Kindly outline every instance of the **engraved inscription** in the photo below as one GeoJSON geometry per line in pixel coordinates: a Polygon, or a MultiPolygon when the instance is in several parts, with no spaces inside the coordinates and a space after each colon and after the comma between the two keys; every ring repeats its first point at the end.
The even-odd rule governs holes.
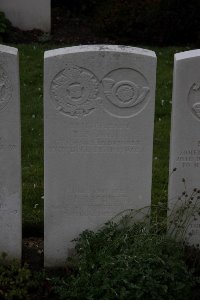
{"type": "Polygon", "coordinates": [[[123,153],[138,153],[140,150],[140,141],[136,140],[116,140],[110,141],[94,139],[86,140],[78,140],[73,140],[68,141],[62,140],[58,141],[60,140],[55,141],[54,146],[50,146],[50,151],[64,152],[69,153],[123,153]]]}
{"type": "Polygon", "coordinates": [[[0,211],[7,209],[6,200],[5,202],[6,196],[5,189],[3,188],[3,184],[0,180],[0,211]]]}
{"type": "Polygon", "coordinates": [[[4,187],[3,182],[1,179],[0,184],[0,217],[1,219],[1,215],[8,214],[17,214],[18,210],[16,209],[15,205],[12,200],[15,199],[15,195],[12,196],[8,196],[8,192],[6,188],[4,187]]]}
{"type": "Polygon", "coordinates": [[[200,233],[200,223],[195,222],[191,224],[189,225],[191,226],[189,226],[187,234],[188,234],[189,238],[197,236],[198,237],[200,233]]]}
{"type": "Polygon", "coordinates": [[[129,117],[134,115],[141,111],[145,106],[149,99],[150,90],[149,85],[146,79],[142,74],[135,70],[127,68],[117,69],[112,71],[103,78],[102,83],[106,100],[104,103],[104,109],[111,114],[116,116],[125,117],[129,117]]]}
{"type": "Polygon", "coordinates": [[[99,84],[94,74],[86,69],[73,65],[67,65],[64,70],[58,73],[54,78],[51,84],[50,91],[52,99],[55,105],[57,110],[69,116],[74,117],[79,117],[91,113],[96,107],[96,101],[98,96],[99,88],[99,84]]]}
{"type": "Polygon", "coordinates": [[[17,149],[17,145],[13,143],[9,143],[5,138],[1,137],[0,138],[0,152],[3,151],[13,151],[17,149]]]}
{"type": "Polygon", "coordinates": [[[122,125],[112,124],[95,124],[93,123],[88,127],[86,123],[85,125],[82,123],[77,126],[68,127],[65,132],[65,136],[61,139],[57,139],[52,142],[49,146],[49,150],[54,152],[77,153],[108,153],[112,154],[119,153],[139,153],[142,147],[141,142],[139,138],[133,135],[132,131],[127,124],[122,125]]]}
{"type": "Polygon", "coordinates": [[[181,151],[178,156],[176,162],[180,164],[182,168],[191,168],[189,167],[196,168],[200,168],[200,149],[186,149],[182,151],[181,151]]]}
{"type": "MultiPolygon", "coordinates": [[[[66,191],[65,196],[66,194],[66,199],[71,199],[70,203],[63,202],[61,207],[62,213],[67,215],[86,216],[99,216],[100,214],[105,215],[113,216],[118,213],[126,209],[131,209],[132,207],[130,203],[130,193],[134,191],[128,187],[125,189],[119,188],[107,190],[108,189],[94,189],[89,191],[86,189],[80,189],[75,188],[75,190],[71,190],[66,191]]],[[[60,209],[56,204],[52,209],[60,209]]]]}
{"type": "Polygon", "coordinates": [[[3,186],[2,182],[0,182],[0,217],[1,219],[1,214],[9,213],[10,214],[17,214],[18,211],[13,207],[11,207],[7,201],[8,199],[7,192],[5,188],[3,186]]]}
{"type": "Polygon", "coordinates": [[[200,84],[198,83],[194,83],[190,89],[188,96],[188,103],[190,110],[195,117],[199,120],[200,120],[200,84]]]}
{"type": "Polygon", "coordinates": [[[0,66],[0,111],[2,111],[8,104],[11,98],[12,90],[10,81],[7,74],[6,73],[2,66],[0,66]]]}

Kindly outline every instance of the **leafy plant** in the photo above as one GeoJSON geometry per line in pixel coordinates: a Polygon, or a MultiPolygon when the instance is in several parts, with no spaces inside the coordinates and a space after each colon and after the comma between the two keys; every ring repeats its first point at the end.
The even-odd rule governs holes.
{"type": "MultiPolygon", "coordinates": [[[[173,225],[173,233],[167,230],[167,218],[162,218],[158,221],[155,217],[150,223],[149,209],[151,208],[147,207],[138,211],[132,210],[125,211],[115,217],[103,227],[96,232],[85,230],[76,240],[75,253],[72,257],[68,258],[64,269],[56,275],[57,270],[53,270],[44,272],[34,272],[29,269],[27,265],[22,266],[16,261],[8,262],[4,254],[0,260],[0,299],[10,300],[17,299],[54,299],[94,300],[98,299],[107,300],[113,299],[155,300],[159,299],[164,300],[192,299],[192,288],[197,286],[197,277],[199,274],[199,264],[193,261],[199,254],[198,249],[191,251],[180,238],[179,233],[182,235],[179,226],[173,225]],[[190,265],[189,269],[186,261],[190,265]]],[[[163,208],[159,203],[159,208],[163,208]]]]}
{"type": "MultiPolygon", "coordinates": [[[[166,232],[166,234],[177,241],[182,241],[185,245],[189,244],[189,240],[193,233],[189,228],[193,221],[196,221],[200,214],[200,188],[195,188],[188,190],[185,178],[182,178],[183,188],[183,192],[179,196],[174,198],[175,199],[166,200],[167,195],[166,190],[167,183],[165,183],[163,189],[160,193],[160,199],[158,199],[157,204],[152,204],[152,217],[153,221],[151,225],[154,227],[154,232],[166,232]]],[[[171,171],[170,178],[175,173],[177,169],[175,168],[171,171]]]]}
{"type": "Polygon", "coordinates": [[[2,12],[0,12],[0,34],[4,34],[10,27],[11,25],[10,21],[6,18],[4,13],[2,12]]]}
{"type": "Polygon", "coordinates": [[[148,300],[159,299],[163,300],[186,299],[190,299],[191,288],[194,283],[194,279],[192,275],[188,270],[184,260],[184,249],[183,245],[165,234],[157,234],[151,230],[148,218],[135,223],[131,213],[126,216],[118,223],[111,222],[97,232],[87,231],[83,232],[76,241],[76,254],[67,260],[68,267],[72,270],[72,274],[61,279],[57,278],[52,279],[52,282],[55,286],[54,290],[60,299],[135,299],[148,300]]]}
{"type": "Polygon", "coordinates": [[[189,193],[189,194],[185,191],[180,195],[174,205],[170,215],[169,214],[168,221],[168,234],[169,234],[175,239],[185,240],[186,243],[192,235],[192,232],[189,232],[189,227],[191,223],[192,220],[196,220],[197,216],[200,215],[200,190],[196,188],[189,193]]]}
{"type": "Polygon", "coordinates": [[[2,254],[0,258],[0,299],[11,300],[15,299],[19,300],[24,299],[33,299],[30,294],[34,294],[35,290],[39,288],[40,282],[39,284],[39,279],[38,277],[37,280],[31,272],[27,265],[21,266],[19,262],[20,261],[14,260],[10,261],[7,259],[5,254],[2,254]]]}

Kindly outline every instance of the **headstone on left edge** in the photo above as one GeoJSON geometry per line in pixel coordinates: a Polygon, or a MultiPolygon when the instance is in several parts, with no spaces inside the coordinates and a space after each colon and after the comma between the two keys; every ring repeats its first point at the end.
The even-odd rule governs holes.
{"type": "Polygon", "coordinates": [[[21,259],[22,230],[21,221],[21,150],[20,117],[20,103],[19,80],[19,73],[18,50],[14,48],[0,45],[0,253],[5,252],[8,256],[8,258],[14,258],[21,259]]]}

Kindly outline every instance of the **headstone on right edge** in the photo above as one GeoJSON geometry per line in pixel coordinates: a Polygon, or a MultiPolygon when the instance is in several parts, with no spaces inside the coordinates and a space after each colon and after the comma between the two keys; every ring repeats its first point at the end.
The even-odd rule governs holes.
{"type": "Polygon", "coordinates": [[[172,119],[171,138],[170,161],[170,173],[171,173],[169,181],[169,200],[170,206],[181,203],[187,206],[186,212],[188,216],[191,215],[192,221],[187,230],[186,235],[190,243],[195,245],[200,244],[200,218],[198,214],[199,204],[200,200],[198,198],[200,195],[200,50],[193,50],[176,54],[174,61],[174,77],[172,119]]]}

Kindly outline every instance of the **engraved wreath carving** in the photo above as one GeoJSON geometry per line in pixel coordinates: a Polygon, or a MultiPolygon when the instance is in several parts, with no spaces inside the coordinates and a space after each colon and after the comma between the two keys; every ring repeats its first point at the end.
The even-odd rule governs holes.
{"type": "Polygon", "coordinates": [[[103,78],[102,83],[104,91],[106,98],[104,104],[104,108],[109,114],[117,116],[125,117],[129,117],[135,115],[143,109],[148,101],[150,89],[147,81],[145,77],[139,72],[133,69],[127,68],[121,68],[112,71],[103,78]]]}
{"type": "Polygon", "coordinates": [[[114,80],[110,79],[105,79],[103,80],[104,88],[104,92],[111,102],[115,105],[119,107],[131,107],[135,105],[144,100],[145,97],[149,90],[149,88],[147,87],[142,87],[142,91],[139,95],[139,86],[134,83],[135,82],[127,81],[120,81],[116,83],[114,80]]]}
{"type": "Polygon", "coordinates": [[[6,107],[10,100],[12,92],[10,80],[9,80],[8,76],[5,71],[2,67],[1,65],[0,67],[0,111],[1,111],[6,107]]]}
{"type": "Polygon", "coordinates": [[[96,108],[96,104],[94,100],[97,98],[98,92],[98,82],[94,75],[89,71],[83,68],[78,67],[73,65],[67,65],[66,68],[56,75],[53,80],[51,86],[51,94],[57,109],[67,115],[75,117],[79,116],[86,115],[96,108]]]}
{"type": "Polygon", "coordinates": [[[148,101],[150,89],[147,80],[142,74],[135,70],[128,68],[122,68],[114,70],[109,73],[99,82],[92,72],[84,68],[73,65],[67,65],[65,69],[58,73],[53,79],[50,90],[53,101],[59,111],[72,117],[78,117],[87,115],[96,109],[97,107],[102,109],[113,116],[124,117],[129,117],[135,115],[143,109],[148,101]]]}
{"type": "Polygon", "coordinates": [[[191,111],[193,115],[195,115],[200,121],[200,84],[194,83],[190,89],[188,97],[188,103],[191,111]]]}

